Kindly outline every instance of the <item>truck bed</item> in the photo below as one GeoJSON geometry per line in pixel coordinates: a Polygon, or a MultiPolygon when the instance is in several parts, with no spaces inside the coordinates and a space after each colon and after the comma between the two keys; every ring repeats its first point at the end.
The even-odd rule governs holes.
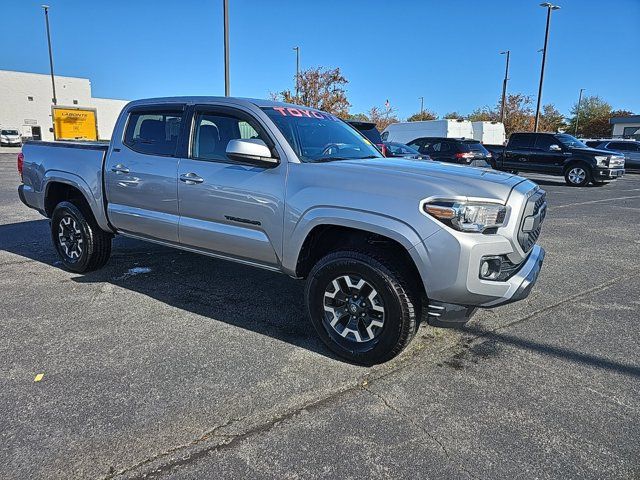
{"type": "Polygon", "coordinates": [[[23,185],[20,193],[26,204],[47,215],[46,192],[53,185],[60,184],[75,185],[82,191],[100,227],[107,231],[111,230],[105,214],[105,205],[103,179],[104,164],[109,144],[105,142],[71,141],[30,141],[24,144],[22,151],[24,156],[23,173],[23,185]]]}

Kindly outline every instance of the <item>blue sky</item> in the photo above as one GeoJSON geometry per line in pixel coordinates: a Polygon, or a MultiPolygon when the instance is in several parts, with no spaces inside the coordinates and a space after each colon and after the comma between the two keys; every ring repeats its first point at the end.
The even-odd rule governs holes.
{"type": "MultiPolygon", "coordinates": [[[[544,33],[545,11],[536,0],[365,1],[357,0],[288,1],[230,0],[231,95],[268,98],[269,93],[293,87],[295,64],[294,45],[301,46],[301,68],[313,66],[340,67],[350,83],[347,87],[353,113],[365,111],[374,105],[382,107],[387,98],[402,118],[419,110],[419,96],[425,97],[425,107],[442,114],[452,111],[466,113],[480,106],[495,104],[500,94],[505,58],[498,53],[509,48],[512,52],[510,91],[536,95],[544,33]]],[[[108,1],[49,0],[56,74],[91,78],[94,96],[127,99],[167,95],[223,95],[222,0],[116,0],[108,1]]],[[[582,87],[587,95],[599,95],[617,108],[625,108],[640,113],[640,0],[557,0],[563,8],[553,14],[549,52],[543,101],[554,103],[566,115],[582,87]]],[[[41,0],[2,0],[0,23],[0,69],[48,73],[48,60],[41,0]]]]}

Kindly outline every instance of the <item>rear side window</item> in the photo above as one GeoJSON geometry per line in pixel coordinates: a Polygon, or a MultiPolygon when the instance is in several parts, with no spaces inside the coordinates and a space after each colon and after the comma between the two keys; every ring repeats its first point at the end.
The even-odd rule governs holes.
{"type": "Polygon", "coordinates": [[[515,134],[510,137],[508,144],[509,148],[516,149],[528,149],[533,148],[534,144],[534,140],[535,136],[528,134],[515,134]]]}
{"type": "Polygon", "coordinates": [[[146,110],[144,111],[134,111],[130,113],[129,118],[125,132],[123,143],[132,149],[142,154],[169,156],[175,155],[182,119],[182,111],[152,111],[146,110]]]}

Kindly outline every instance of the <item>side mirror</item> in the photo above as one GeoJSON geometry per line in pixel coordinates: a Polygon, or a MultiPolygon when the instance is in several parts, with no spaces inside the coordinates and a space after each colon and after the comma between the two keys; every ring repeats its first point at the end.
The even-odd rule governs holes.
{"type": "Polygon", "coordinates": [[[560,151],[562,150],[560,146],[556,144],[553,144],[549,146],[549,150],[552,151],[560,151]]]}
{"type": "Polygon", "coordinates": [[[280,163],[278,158],[274,158],[270,150],[262,140],[258,139],[233,139],[228,142],[226,149],[226,154],[230,159],[248,163],[269,168],[275,167],[280,163]]]}

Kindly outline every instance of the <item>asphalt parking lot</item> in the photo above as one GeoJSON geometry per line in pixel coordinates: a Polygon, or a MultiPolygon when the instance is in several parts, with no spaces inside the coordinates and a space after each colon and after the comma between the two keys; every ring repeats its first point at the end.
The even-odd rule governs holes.
{"type": "Polygon", "coordinates": [[[528,300],[479,313],[462,331],[423,327],[409,349],[394,361],[372,368],[355,367],[335,359],[316,337],[303,311],[302,283],[281,275],[122,238],[116,239],[111,260],[105,269],[82,276],[61,269],[50,243],[47,221],[21,204],[16,194],[15,154],[0,154],[0,459],[0,478],[467,478],[640,478],[640,175],[629,175],[607,187],[568,188],[559,177],[530,176],[548,191],[549,211],[540,242],[548,252],[541,278],[528,300]]]}

